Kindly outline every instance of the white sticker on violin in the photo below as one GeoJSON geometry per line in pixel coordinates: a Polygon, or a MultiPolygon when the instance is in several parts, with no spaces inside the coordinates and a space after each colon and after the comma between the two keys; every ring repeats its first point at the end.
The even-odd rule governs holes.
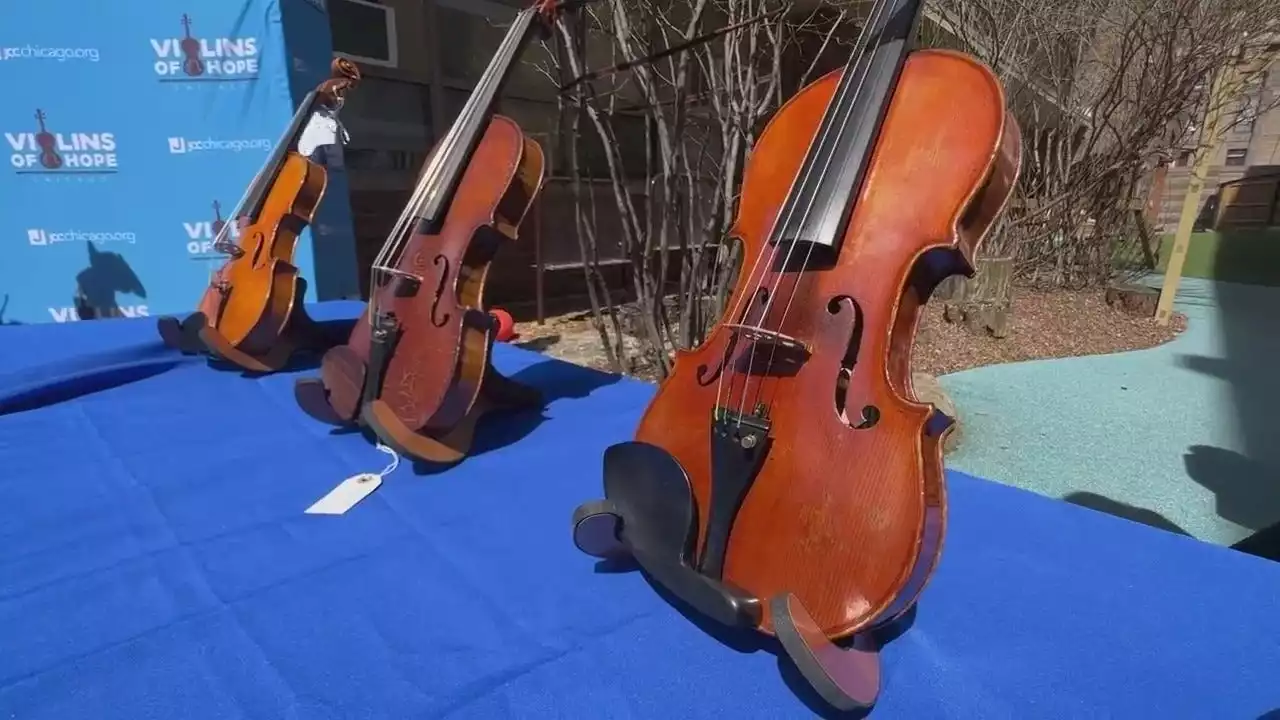
{"type": "Polygon", "coordinates": [[[296,147],[299,154],[309,158],[313,156],[318,148],[337,144],[340,136],[344,134],[335,114],[322,107],[312,113],[311,117],[297,141],[296,147]]]}

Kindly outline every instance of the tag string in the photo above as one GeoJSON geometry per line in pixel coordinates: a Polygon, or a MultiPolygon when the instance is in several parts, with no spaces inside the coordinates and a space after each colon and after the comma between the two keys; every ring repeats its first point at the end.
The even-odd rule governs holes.
{"type": "Polygon", "coordinates": [[[381,478],[384,478],[395,471],[398,467],[400,463],[400,456],[396,451],[380,442],[376,446],[377,450],[387,454],[391,457],[391,462],[377,475],[381,478]]]}

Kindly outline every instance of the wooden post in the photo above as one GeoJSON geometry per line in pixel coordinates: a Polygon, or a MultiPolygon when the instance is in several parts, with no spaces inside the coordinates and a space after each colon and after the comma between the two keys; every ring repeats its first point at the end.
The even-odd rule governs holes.
{"type": "Polygon", "coordinates": [[[1202,123],[1202,137],[1207,142],[1200,152],[1196,154],[1175,237],[1165,273],[1156,310],[1157,325],[1168,326],[1172,317],[1172,307],[1181,279],[1193,228],[1199,213],[1201,196],[1207,172],[1219,146],[1219,127],[1223,103],[1222,95],[1235,71],[1234,61],[1217,74],[1210,89],[1209,101],[1202,123]]]}

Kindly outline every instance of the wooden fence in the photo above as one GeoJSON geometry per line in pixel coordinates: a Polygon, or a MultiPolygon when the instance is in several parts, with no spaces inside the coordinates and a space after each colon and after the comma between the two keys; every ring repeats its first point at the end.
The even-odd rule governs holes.
{"type": "Polygon", "coordinates": [[[1262,229],[1280,226],[1280,172],[1265,175],[1249,176],[1220,184],[1214,226],[1218,229],[1262,229]]]}

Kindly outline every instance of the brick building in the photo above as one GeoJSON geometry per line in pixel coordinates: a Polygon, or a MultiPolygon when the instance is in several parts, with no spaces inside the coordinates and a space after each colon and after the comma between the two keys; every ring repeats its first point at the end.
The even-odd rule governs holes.
{"type": "MultiPolygon", "coordinates": [[[[1211,226],[1220,218],[1228,224],[1275,225],[1274,219],[1262,217],[1242,205],[1254,198],[1230,191],[1224,191],[1228,207],[1218,208],[1221,185],[1241,185],[1238,181],[1248,178],[1270,178],[1280,174],[1280,64],[1272,62],[1269,69],[1254,77],[1230,103],[1223,122],[1234,122],[1222,137],[1207,172],[1199,225],[1211,226]]],[[[1189,182],[1193,152],[1187,148],[1162,171],[1164,187],[1156,221],[1157,228],[1169,233],[1176,229],[1189,182]]],[[[1272,52],[1280,53],[1280,39],[1269,45],[1272,52]]]]}

